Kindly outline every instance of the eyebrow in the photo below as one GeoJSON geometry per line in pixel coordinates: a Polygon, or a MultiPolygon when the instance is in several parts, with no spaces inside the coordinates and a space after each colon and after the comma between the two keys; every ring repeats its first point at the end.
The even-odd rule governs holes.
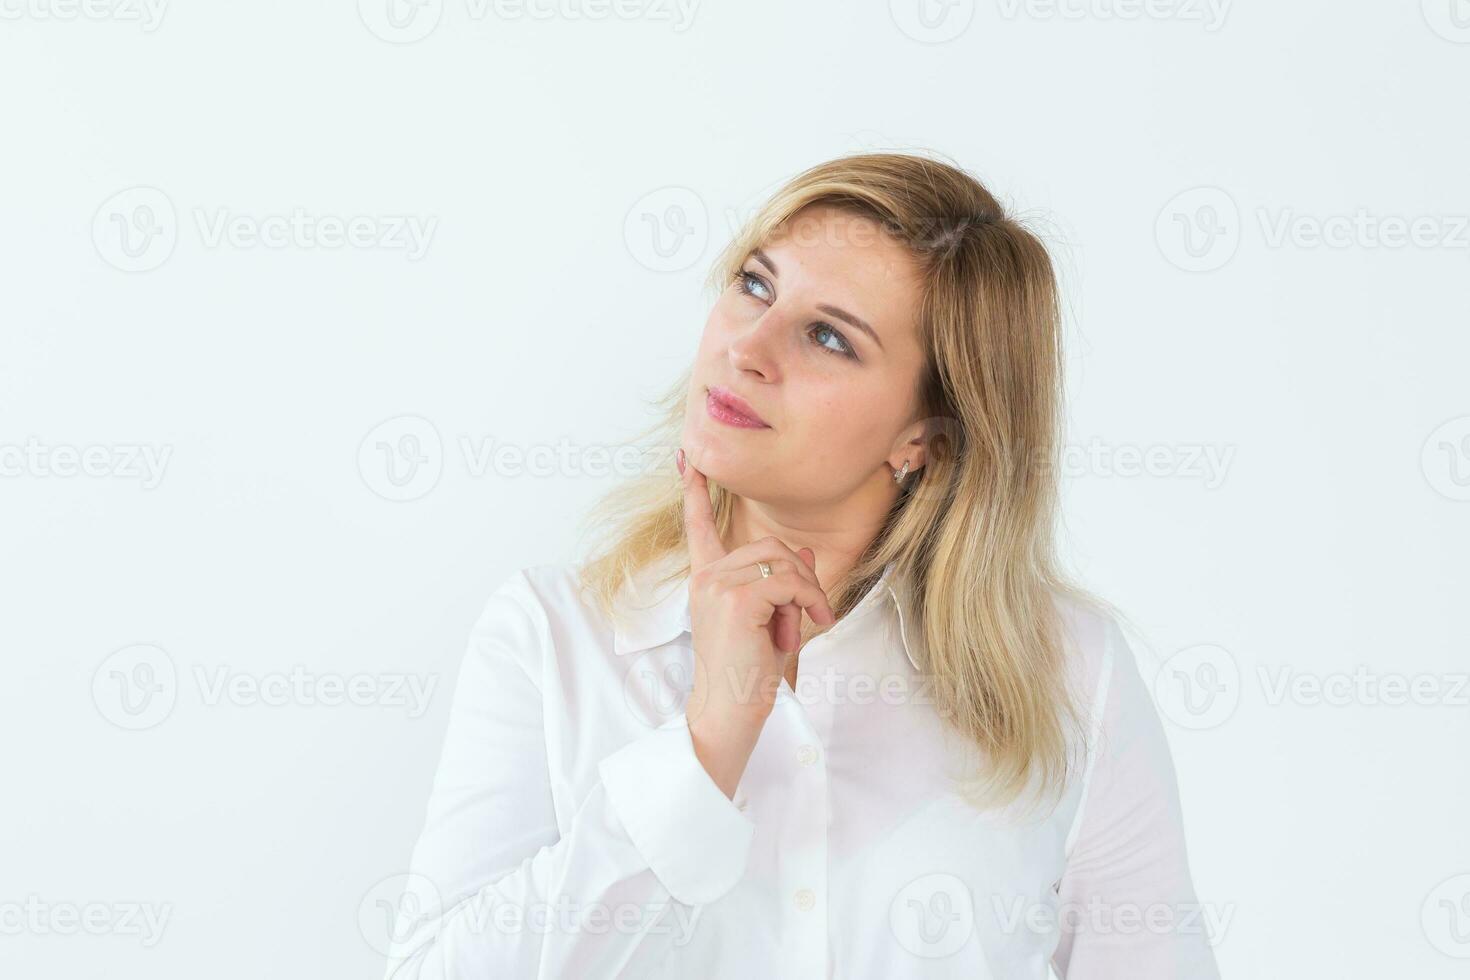
{"type": "MultiPolygon", "coordinates": [[[[817,309],[826,314],[844,321],[869,335],[879,348],[883,348],[882,342],[876,331],[864,320],[837,307],[826,304],[818,304],[817,309]]],[[[779,278],[779,272],[777,266],[763,250],[758,248],[752,251],[752,256],[766,266],[775,277],[779,278]]]]}

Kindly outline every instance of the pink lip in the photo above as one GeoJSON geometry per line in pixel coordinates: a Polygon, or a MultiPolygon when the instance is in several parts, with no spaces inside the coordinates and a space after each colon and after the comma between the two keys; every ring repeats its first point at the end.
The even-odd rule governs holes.
{"type": "Polygon", "coordinates": [[[716,386],[707,389],[706,407],[709,415],[717,420],[736,427],[758,429],[770,427],[755,411],[749,404],[728,389],[716,386]]]}

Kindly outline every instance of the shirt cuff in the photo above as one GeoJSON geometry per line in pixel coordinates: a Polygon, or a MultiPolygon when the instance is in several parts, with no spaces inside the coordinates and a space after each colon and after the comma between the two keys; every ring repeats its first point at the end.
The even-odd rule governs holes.
{"type": "Polygon", "coordinates": [[[601,760],[599,770],[609,802],[635,846],[659,880],[676,900],[694,906],[710,903],[728,892],[744,874],[755,829],[753,821],[720,789],[697,758],[685,713],[680,714],[601,760]]]}

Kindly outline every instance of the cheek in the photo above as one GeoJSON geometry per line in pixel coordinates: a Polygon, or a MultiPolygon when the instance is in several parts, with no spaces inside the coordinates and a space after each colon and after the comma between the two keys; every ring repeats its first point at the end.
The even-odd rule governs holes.
{"type": "Polygon", "coordinates": [[[891,394],[844,386],[820,387],[813,382],[811,399],[803,399],[799,417],[803,420],[796,441],[801,445],[804,456],[812,462],[839,470],[864,465],[888,452],[882,434],[890,423],[890,410],[885,401],[891,394]]]}

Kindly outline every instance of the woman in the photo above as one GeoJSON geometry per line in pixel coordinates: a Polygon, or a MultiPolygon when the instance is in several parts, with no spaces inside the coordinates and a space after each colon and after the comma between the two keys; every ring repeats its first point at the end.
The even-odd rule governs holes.
{"type": "Polygon", "coordinates": [[[692,364],[666,401],[660,444],[680,446],[673,467],[620,487],[593,516],[608,541],[592,561],[521,568],[494,592],[473,631],[395,938],[390,977],[1035,978],[1160,980],[1217,976],[1188,870],[1172,764],[1159,722],[1113,614],[1060,574],[1053,553],[1062,366],[1055,278],[1045,248],[963,170],[917,155],[877,153],[837,159],[797,175],[763,207],[717,261],[711,282],[720,289],[692,364]]]}

